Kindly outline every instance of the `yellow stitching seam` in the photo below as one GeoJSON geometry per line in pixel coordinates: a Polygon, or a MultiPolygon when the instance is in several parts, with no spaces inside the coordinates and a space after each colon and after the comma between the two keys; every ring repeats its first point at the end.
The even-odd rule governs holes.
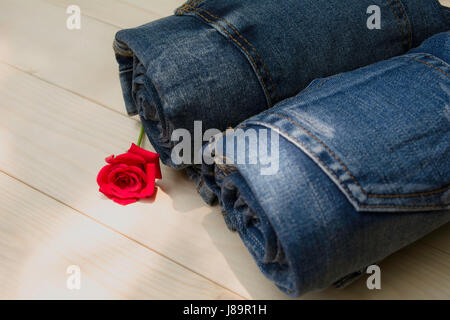
{"type": "Polygon", "coordinates": [[[272,100],[263,78],[258,69],[257,65],[250,54],[241,43],[234,38],[228,31],[214,21],[210,20],[198,12],[196,11],[190,11],[186,9],[183,8],[182,11],[189,12],[196,14],[201,17],[206,21],[210,23],[213,23],[219,27],[229,36],[231,40],[237,44],[247,55],[251,61],[252,65],[254,66],[257,73],[263,85],[266,96],[268,97],[270,106],[272,106],[272,100]]]}

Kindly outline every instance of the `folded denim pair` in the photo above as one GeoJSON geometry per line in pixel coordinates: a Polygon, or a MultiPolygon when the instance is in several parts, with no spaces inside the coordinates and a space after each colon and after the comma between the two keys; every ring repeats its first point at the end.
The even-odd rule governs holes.
{"type": "Polygon", "coordinates": [[[303,92],[244,122],[235,130],[217,137],[206,148],[214,156],[212,164],[203,166],[203,175],[206,182],[219,198],[228,227],[238,232],[264,274],[289,295],[296,296],[333,285],[343,286],[362,274],[367,267],[420,238],[450,220],[450,31],[431,37],[419,47],[403,55],[349,72],[322,79],[317,79],[303,92]],[[259,143],[245,144],[246,161],[238,161],[244,152],[236,150],[238,139],[249,138],[254,135],[259,143]],[[270,174],[260,174],[268,163],[277,169],[270,174]],[[279,159],[277,166],[273,166],[274,159],[279,159]],[[260,145],[268,149],[263,153],[260,145]]]}
{"type": "MultiPolygon", "coordinates": [[[[448,10],[441,6],[437,0],[269,0],[192,0],[176,10],[176,15],[161,19],[139,27],[118,32],[114,42],[114,48],[119,66],[121,83],[127,110],[130,115],[139,114],[149,139],[165,164],[179,169],[186,168],[206,202],[212,204],[217,197],[202,183],[200,176],[200,164],[173,162],[172,151],[176,143],[170,139],[175,129],[186,129],[194,136],[194,120],[202,121],[202,130],[213,128],[222,131],[272,107],[276,103],[296,94],[316,78],[325,77],[351,70],[402,54],[415,47],[431,35],[448,30],[448,10]],[[375,6],[380,8],[381,29],[370,29],[366,23],[370,16],[368,8],[375,6]]],[[[192,141],[192,156],[202,147],[192,141]]]]}

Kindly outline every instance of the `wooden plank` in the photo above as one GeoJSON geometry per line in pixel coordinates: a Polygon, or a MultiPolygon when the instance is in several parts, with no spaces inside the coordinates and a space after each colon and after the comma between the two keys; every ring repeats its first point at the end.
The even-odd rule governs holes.
{"type": "Polygon", "coordinates": [[[103,226],[55,200],[0,172],[0,299],[177,299],[188,298],[197,299],[240,298],[230,292],[103,226]],[[69,290],[66,285],[68,277],[67,268],[72,265],[79,266],[81,273],[81,290],[69,290]]]}
{"type": "Polygon", "coordinates": [[[124,152],[137,137],[139,129],[138,122],[97,106],[93,103],[0,63],[0,138],[3,142],[0,147],[0,168],[61,201],[109,225],[188,267],[244,296],[248,296],[248,292],[239,279],[244,279],[244,284],[251,281],[259,291],[271,296],[284,297],[272,284],[263,278],[237,235],[226,230],[222,217],[216,208],[207,207],[193,188],[191,183],[182,173],[163,167],[163,180],[158,182],[159,188],[155,203],[142,202],[125,207],[117,205],[100,194],[96,182],[96,175],[104,164],[104,158],[111,154],[124,152]],[[238,279],[230,265],[239,269],[238,279]]]}
{"type": "MultiPolygon", "coordinates": [[[[67,16],[65,9],[66,5],[73,2],[69,0],[2,0],[0,4],[0,59],[16,66],[41,78],[77,93],[116,111],[125,114],[125,110],[117,72],[117,67],[111,47],[114,35],[120,29],[110,24],[129,27],[152,21],[159,15],[171,15],[172,10],[184,2],[180,0],[172,0],[168,1],[130,0],[125,1],[79,0],[73,3],[81,5],[83,17],[81,30],[69,30],[65,27],[67,16]],[[99,22],[103,21],[109,24],[99,22]]],[[[450,1],[446,0],[445,4],[450,5],[450,1]]]]}
{"type": "MultiPolygon", "coordinates": [[[[68,205],[94,218],[167,257],[245,297],[254,298],[286,298],[272,283],[263,277],[237,235],[228,231],[217,208],[210,208],[204,205],[185,175],[163,167],[163,180],[159,181],[156,199],[153,203],[146,201],[123,207],[108,200],[98,192],[95,178],[107,155],[121,152],[127,149],[138,133],[138,123],[104,108],[100,108],[91,102],[46,83],[6,65],[0,63],[0,138],[3,142],[0,146],[0,168],[68,205]]],[[[333,298],[358,297],[360,293],[356,288],[342,291],[331,290],[307,296],[309,298],[333,298]],[[359,294],[352,294],[353,290],[359,294]]],[[[426,282],[420,282],[417,290],[408,289],[407,295],[419,297],[428,290],[426,282]]],[[[404,263],[398,258],[389,271],[395,280],[397,270],[402,270],[404,263]]],[[[388,286],[379,297],[394,295],[401,288],[388,286]]],[[[411,265],[413,272],[419,274],[422,267],[411,265]]],[[[428,268],[434,269],[436,258],[428,268]]],[[[441,281],[430,285],[439,286],[441,281]]],[[[366,295],[372,295],[370,290],[366,295]]]]}
{"type": "MultiPolygon", "coordinates": [[[[334,291],[336,298],[343,299],[446,299],[450,299],[450,255],[426,246],[422,242],[418,242],[394,254],[386,259],[380,264],[381,276],[381,290],[368,290],[366,283],[369,275],[364,275],[357,281],[344,289],[336,290],[327,290],[328,295],[334,291]]],[[[320,293],[312,294],[313,299],[319,297],[320,293]]],[[[311,295],[307,295],[303,298],[309,298],[311,295]]]]}
{"type": "MultiPolygon", "coordinates": [[[[165,16],[172,14],[174,10],[187,1],[181,0],[120,0],[118,1],[126,2],[130,4],[147,10],[150,12],[154,12],[159,14],[165,16]]],[[[445,6],[450,7],[450,0],[439,0],[440,3],[445,6]]]]}
{"type": "Polygon", "coordinates": [[[423,238],[421,242],[432,247],[444,252],[448,254],[450,254],[450,223],[447,224],[434,232],[423,238]]]}
{"type": "Polygon", "coordinates": [[[122,2],[127,3],[130,5],[144,9],[150,12],[154,12],[162,16],[167,16],[173,14],[176,8],[177,8],[186,2],[185,0],[119,0],[122,2]]]}
{"type": "Polygon", "coordinates": [[[116,0],[43,0],[46,2],[65,9],[72,5],[76,5],[80,8],[82,16],[90,17],[104,23],[120,28],[132,28],[149,22],[162,17],[160,14],[156,13],[116,0]]]}
{"type": "MultiPolygon", "coordinates": [[[[98,168],[93,168],[93,163],[99,166],[105,154],[121,152],[126,149],[138,130],[135,124],[124,118],[110,116],[110,112],[102,113],[89,111],[99,106],[79,98],[68,97],[53,88],[45,91],[49,96],[47,105],[38,103],[32,108],[21,108],[14,119],[22,125],[9,127],[1,133],[10,143],[2,147],[7,158],[13,151],[21,151],[7,163],[18,166],[14,170],[52,194],[65,195],[67,199],[81,207],[98,206],[98,200],[90,202],[85,195],[95,191],[92,186],[98,168]],[[65,191],[56,189],[65,187],[63,181],[74,172],[81,173],[81,177],[71,177],[69,181],[76,184],[65,191]],[[55,105],[49,108],[55,95],[59,97],[60,104],[70,101],[68,110],[55,105]],[[44,113],[36,125],[29,113],[31,109],[35,114],[44,113]],[[87,115],[100,118],[88,119],[77,114],[76,110],[87,115]],[[34,165],[27,163],[35,157],[35,150],[38,156],[34,165]],[[79,161],[84,156],[77,153],[88,153],[86,161],[79,161]],[[67,162],[62,166],[54,164],[59,161],[67,162]],[[64,145],[73,143],[74,150],[64,145]],[[21,113],[27,115],[26,122],[21,117],[21,113]],[[54,126],[58,127],[54,133],[50,129],[54,126]],[[42,121],[44,117],[49,117],[50,121],[42,121]],[[38,164],[45,164],[45,168],[39,168],[38,164]],[[28,159],[18,159],[27,154],[28,159]],[[60,168],[71,172],[59,172],[60,168]],[[79,103],[85,106],[78,110],[79,103]],[[69,196],[72,191],[78,196],[69,196]],[[62,148],[60,153],[54,147],[62,148]],[[58,133],[66,136],[55,137],[58,133]],[[40,132],[46,132],[41,138],[40,132]],[[60,181],[56,186],[51,184],[60,181]]],[[[252,297],[284,297],[262,277],[245,249],[235,235],[228,233],[216,209],[206,208],[192,189],[192,184],[181,174],[165,169],[164,174],[165,178],[161,183],[157,201],[125,214],[115,207],[111,216],[106,212],[97,212],[97,216],[121,227],[121,231],[132,230],[131,235],[140,239],[151,248],[154,241],[161,251],[178,261],[182,261],[200,272],[208,268],[208,274],[233,288],[240,288],[242,294],[252,297]],[[184,237],[192,237],[191,242],[206,240],[206,244],[185,250],[184,237]],[[186,228],[188,232],[176,240],[164,244],[164,239],[186,228]],[[157,215],[155,227],[151,226],[153,219],[147,215],[155,208],[160,211],[157,215]],[[203,267],[201,258],[208,262],[209,255],[201,251],[207,247],[215,257],[203,267]],[[215,272],[215,264],[225,264],[225,276],[220,276],[222,266],[215,272]],[[165,230],[155,230],[163,226],[157,222],[167,223],[165,230]]],[[[65,29],[66,14],[60,8],[36,1],[5,1],[0,2],[0,58],[17,65],[36,76],[86,96],[116,110],[124,112],[117,76],[108,71],[118,68],[112,57],[110,46],[113,35],[117,29],[89,18],[83,20],[88,22],[89,32],[78,38],[69,33],[78,31],[56,32],[52,29],[65,29]],[[42,41],[29,41],[34,36],[42,41]],[[72,45],[71,41],[84,46],[72,45]]],[[[111,24],[113,19],[107,21],[108,11],[101,11],[95,3],[91,6],[81,8],[84,14],[111,24]]],[[[30,89],[16,83],[9,92],[17,98],[23,94],[27,95],[28,104],[33,103],[32,93],[23,93],[30,89]]],[[[136,1],[137,5],[148,5],[148,1],[136,1]]],[[[317,297],[337,297],[335,293],[329,296],[321,294],[317,297]]]]}
{"type": "Polygon", "coordinates": [[[112,48],[112,44],[115,33],[120,29],[83,15],[80,30],[67,30],[66,25],[67,14],[65,8],[52,5],[43,1],[29,0],[1,0],[0,5],[0,60],[5,61],[47,81],[86,97],[106,107],[125,114],[125,109],[118,74],[118,68],[112,48]]]}

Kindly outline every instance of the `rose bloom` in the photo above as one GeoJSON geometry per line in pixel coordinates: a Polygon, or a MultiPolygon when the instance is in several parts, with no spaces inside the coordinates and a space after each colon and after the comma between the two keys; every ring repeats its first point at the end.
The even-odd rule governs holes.
{"type": "Polygon", "coordinates": [[[133,143],[128,152],[117,156],[112,155],[105,159],[108,164],[101,169],[97,177],[97,182],[99,186],[99,191],[112,200],[122,205],[127,205],[135,202],[139,199],[151,197],[155,189],[155,179],[161,179],[162,177],[159,162],[159,154],[154,153],[143,149],[133,143]]]}

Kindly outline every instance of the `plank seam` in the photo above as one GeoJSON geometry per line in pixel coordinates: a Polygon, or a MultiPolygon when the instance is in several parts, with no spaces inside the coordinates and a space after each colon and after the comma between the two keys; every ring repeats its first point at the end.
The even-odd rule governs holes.
{"type": "Polygon", "coordinates": [[[2,173],[19,182],[49,198],[56,201],[61,204],[73,210],[79,214],[92,221],[95,222],[103,227],[108,229],[125,238],[145,248],[175,264],[182,268],[187,270],[208,281],[221,288],[245,300],[248,300],[248,298],[228,288],[196,271],[161,253],[152,248],[145,244],[133,238],[97,219],[92,217],[85,213],[60,200],[49,194],[18,178],[2,169],[0,169],[0,173],[2,173]]]}
{"type": "Polygon", "coordinates": [[[140,120],[134,117],[131,117],[126,114],[123,113],[104,104],[89,97],[83,95],[77,92],[59,85],[48,80],[37,75],[33,72],[25,70],[18,66],[12,64],[3,60],[0,60],[0,64],[1,63],[15,69],[16,70],[26,74],[46,83],[59,89],[61,89],[77,96],[101,107],[108,110],[120,115],[128,119],[131,119],[139,123],[140,123],[140,120]]]}

